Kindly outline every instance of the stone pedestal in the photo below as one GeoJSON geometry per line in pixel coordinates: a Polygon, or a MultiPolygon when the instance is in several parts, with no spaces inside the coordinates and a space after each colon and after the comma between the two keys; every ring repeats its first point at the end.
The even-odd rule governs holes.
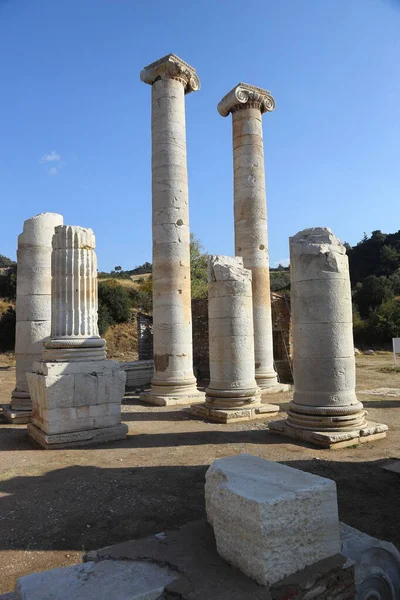
{"type": "Polygon", "coordinates": [[[209,420],[226,423],[277,415],[279,406],[261,405],[260,394],[254,375],[254,338],[253,323],[251,271],[243,267],[242,257],[209,256],[209,284],[208,288],[209,328],[210,383],[206,391],[206,400],[204,405],[193,406],[191,410],[192,414],[204,417],[209,420]]]}
{"type": "Polygon", "coordinates": [[[191,293],[190,286],[190,242],[186,153],[185,94],[199,89],[200,83],[195,70],[175,55],[171,54],[147,66],[141,73],[141,80],[152,86],[152,213],[153,235],[153,315],[154,371],[151,391],[142,394],[141,400],[155,405],[186,404],[204,400],[204,395],[197,390],[192,361],[191,293]]]}
{"type": "MultiPolygon", "coordinates": [[[[340,554],[340,538],[336,486],[335,482],[324,478],[254,456],[244,454],[216,460],[207,471],[205,489],[207,518],[213,528],[218,552],[223,558],[263,586],[270,585],[318,561],[340,554]]],[[[308,596],[314,598],[317,594],[308,596]]],[[[281,596],[288,598],[295,596],[281,596]]]]}
{"type": "Polygon", "coordinates": [[[255,377],[260,390],[287,391],[288,387],[278,384],[274,367],[269,265],[264,157],[262,126],[262,113],[274,110],[276,104],[269,91],[243,83],[239,84],[225,96],[218,105],[218,112],[225,117],[232,112],[233,134],[235,250],[235,255],[243,257],[244,266],[252,271],[255,360],[255,377]]]}
{"type": "Polygon", "coordinates": [[[28,425],[28,432],[31,438],[47,449],[65,448],[125,438],[128,427],[121,423],[121,401],[124,395],[126,375],[117,362],[105,360],[105,341],[99,336],[97,322],[97,262],[95,252],[95,238],[92,230],[79,227],[61,226],[56,228],[53,240],[52,265],[52,305],[51,340],[45,343],[42,360],[35,363],[27,377],[33,404],[32,423],[28,425]]]}
{"type": "Polygon", "coordinates": [[[43,347],[43,342],[50,337],[51,323],[51,265],[52,239],[56,226],[63,224],[63,216],[53,213],[43,213],[25,221],[23,231],[18,238],[17,263],[16,333],[16,343],[15,347],[16,365],[16,386],[12,394],[10,406],[5,408],[3,414],[8,422],[18,424],[29,423],[32,412],[32,402],[28,386],[26,375],[31,369],[33,362],[40,359],[43,347]]]}
{"type": "Polygon", "coordinates": [[[268,424],[271,430],[324,447],[341,447],[378,439],[386,436],[387,425],[367,422],[365,412],[355,393],[355,362],[352,327],[352,310],[349,271],[345,248],[331,230],[326,228],[314,228],[303,230],[290,239],[291,271],[291,298],[293,345],[294,397],[290,404],[286,421],[268,424]]]}

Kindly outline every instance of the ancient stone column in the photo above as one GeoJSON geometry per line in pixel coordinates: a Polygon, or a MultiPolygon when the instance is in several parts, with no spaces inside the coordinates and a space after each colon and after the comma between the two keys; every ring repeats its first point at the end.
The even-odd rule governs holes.
{"type": "Polygon", "coordinates": [[[52,304],[51,327],[51,340],[45,344],[45,349],[44,357],[48,358],[52,357],[64,360],[97,359],[105,359],[105,340],[100,337],[98,327],[97,259],[95,250],[95,239],[93,230],[74,226],[57,227],[53,239],[52,266],[52,304]]]}
{"type": "Polygon", "coordinates": [[[152,213],[153,235],[153,321],[154,359],[155,369],[151,391],[140,396],[143,401],[158,405],[183,404],[204,400],[204,396],[197,390],[192,361],[191,289],[190,284],[190,241],[186,153],[185,94],[198,90],[200,83],[195,70],[177,56],[170,54],[147,66],[141,73],[141,80],[152,86],[152,213]]]}
{"type": "Polygon", "coordinates": [[[252,296],[252,272],[244,267],[242,257],[209,256],[208,306],[209,310],[209,338],[210,382],[206,392],[206,400],[204,405],[192,406],[192,413],[210,420],[226,423],[276,415],[279,410],[279,406],[261,405],[260,392],[255,379],[253,315],[252,296]]]}
{"type": "Polygon", "coordinates": [[[72,447],[125,438],[128,427],[121,423],[121,401],[124,395],[126,375],[117,361],[105,360],[105,341],[99,335],[97,321],[98,294],[97,289],[97,260],[95,252],[95,238],[92,230],[73,226],[59,226],[54,230],[52,259],[52,290],[51,339],[45,343],[42,359],[32,365],[32,371],[27,377],[33,404],[32,422],[28,426],[28,434],[34,440],[47,449],[72,447]]]}
{"type": "Polygon", "coordinates": [[[25,221],[23,231],[18,238],[17,263],[16,335],[16,344],[15,348],[16,362],[16,386],[12,394],[10,406],[5,408],[3,414],[10,423],[28,423],[32,413],[32,403],[27,382],[26,373],[30,371],[33,362],[40,359],[43,348],[43,342],[49,338],[51,325],[51,263],[52,241],[55,227],[63,223],[63,216],[53,213],[43,213],[25,221]]]}
{"type": "Polygon", "coordinates": [[[312,228],[300,232],[290,239],[291,293],[294,385],[295,389],[293,401],[289,404],[288,417],[284,422],[270,423],[270,429],[326,447],[339,447],[385,437],[387,426],[374,423],[367,423],[362,403],[358,401],[355,391],[355,361],[352,326],[352,307],[348,260],[344,246],[329,228],[312,228]]]}
{"type": "Polygon", "coordinates": [[[235,255],[243,257],[244,266],[252,271],[254,329],[255,335],[255,374],[257,383],[263,393],[281,391],[287,387],[282,388],[277,382],[277,376],[274,368],[268,244],[264,157],[262,126],[262,114],[274,110],[275,102],[270,93],[266,90],[239,82],[218,104],[218,112],[225,117],[232,112],[233,134],[235,252],[235,255]]]}

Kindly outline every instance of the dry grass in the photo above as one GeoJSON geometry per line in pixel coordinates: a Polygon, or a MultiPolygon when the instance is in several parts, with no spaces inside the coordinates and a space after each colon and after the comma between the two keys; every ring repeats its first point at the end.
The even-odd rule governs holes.
{"type": "Polygon", "coordinates": [[[4,299],[0,299],[0,315],[6,312],[10,306],[13,307],[15,306],[14,303],[4,299]]]}
{"type": "Polygon", "coordinates": [[[136,322],[133,321],[128,323],[123,323],[110,326],[105,335],[104,336],[107,342],[107,357],[110,359],[114,359],[123,362],[138,360],[138,346],[137,327],[136,322]]]}
{"type": "Polygon", "coordinates": [[[141,285],[130,279],[106,278],[100,278],[102,279],[98,279],[99,283],[109,281],[115,281],[121,285],[123,287],[127,289],[138,289],[141,285]]]}

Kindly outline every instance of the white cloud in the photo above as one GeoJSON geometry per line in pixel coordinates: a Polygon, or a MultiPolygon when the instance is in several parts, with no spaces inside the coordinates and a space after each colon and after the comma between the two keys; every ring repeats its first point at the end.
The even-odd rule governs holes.
{"type": "Polygon", "coordinates": [[[285,267],[288,267],[290,263],[290,259],[288,258],[282,258],[274,262],[274,267],[279,267],[277,266],[281,265],[285,267]]]}
{"type": "Polygon", "coordinates": [[[53,176],[57,175],[58,171],[57,168],[53,167],[52,167],[48,170],[48,174],[52,176],[53,176]]]}
{"type": "Polygon", "coordinates": [[[47,153],[42,156],[41,161],[43,163],[58,161],[62,160],[60,154],[55,151],[50,151],[52,152],[47,153]]]}

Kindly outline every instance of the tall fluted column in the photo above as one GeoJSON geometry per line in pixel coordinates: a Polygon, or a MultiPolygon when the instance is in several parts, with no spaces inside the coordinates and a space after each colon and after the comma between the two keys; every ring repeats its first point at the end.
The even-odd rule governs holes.
{"type": "Polygon", "coordinates": [[[48,358],[53,357],[59,360],[72,360],[96,358],[105,358],[105,342],[99,335],[97,319],[98,301],[97,278],[97,259],[95,250],[95,236],[91,229],[73,226],[61,226],[56,228],[53,240],[52,267],[52,305],[51,340],[45,344],[46,351],[43,357],[48,358]]]}
{"type": "Polygon", "coordinates": [[[226,423],[276,415],[279,410],[278,406],[261,404],[260,390],[255,380],[254,359],[254,343],[252,297],[252,272],[244,267],[242,257],[210,256],[208,266],[209,351],[210,361],[210,382],[206,392],[206,404],[193,406],[191,412],[196,415],[204,417],[209,420],[226,423]]]}
{"type": "Polygon", "coordinates": [[[121,401],[124,395],[126,375],[118,362],[105,359],[105,341],[99,335],[97,321],[98,316],[97,261],[95,250],[95,236],[91,229],[72,226],[58,226],[53,237],[52,266],[52,285],[51,338],[45,345],[41,360],[34,363],[31,372],[27,376],[33,403],[32,421],[28,426],[28,435],[43,447],[48,449],[65,448],[121,439],[127,435],[128,427],[121,422],[121,401]]]}
{"type": "Polygon", "coordinates": [[[289,406],[288,417],[282,430],[281,424],[270,423],[270,428],[323,446],[334,447],[358,443],[386,435],[387,425],[367,423],[362,403],[358,401],[355,391],[355,361],[352,324],[352,306],[349,270],[345,247],[329,228],[313,228],[301,231],[290,239],[291,291],[294,384],[295,390],[293,400],[289,406]]]}
{"type": "Polygon", "coordinates": [[[252,271],[253,306],[255,347],[255,371],[257,384],[263,391],[273,387],[277,391],[277,376],[274,368],[268,244],[264,157],[262,126],[262,113],[274,110],[276,104],[269,91],[243,83],[239,84],[225,96],[218,105],[218,112],[225,117],[232,112],[233,126],[234,198],[235,248],[235,255],[243,257],[244,266],[252,271]]]}
{"type": "Polygon", "coordinates": [[[51,325],[51,261],[52,243],[55,227],[63,223],[63,216],[53,213],[43,213],[25,221],[23,231],[18,238],[17,263],[16,335],[16,387],[12,393],[11,404],[5,409],[3,414],[10,423],[29,423],[32,411],[32,402],[29,391],[26,373],[31,371],[33,362],[40,359],[42,353],[44,341],[49,338],[51,325]]]}
{"type": "Polygon", "coordinates": [[[143,400],[157,405],[176,404],[186,404],[203,398],[197,390],[192,361],[191,287],[190,282],[190,241],[186,152],[185,94],[199,89],[200,83],[194,69],[175,55],[170,54],[144,68],[140,79],[152,86],[152,213],[153,237],[153,318],[154,370],[151,392],[142,395],[143,400]]]}

